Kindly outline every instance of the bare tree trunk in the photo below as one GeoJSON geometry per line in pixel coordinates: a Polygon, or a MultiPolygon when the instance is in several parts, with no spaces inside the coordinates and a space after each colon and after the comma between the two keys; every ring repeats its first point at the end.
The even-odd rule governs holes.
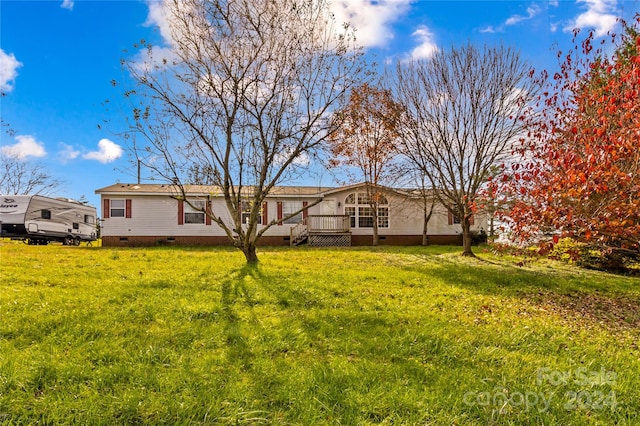
{"type": "Polygon", "coordinates": [[[256,266],[259,262],[256,251],[256,247],[255,243],[251,242],[248,245],[242,248],[242,251],[245,256],[246,261],[247,265],[252,266],[256,266]]]}
{"type": "Polygon", "coordinates": [[[376,205],[372,206],[373,226],[373,230],[372,245],[377,247],[379,243],[378,226],[377,203],[376,205]]]}
{"type": "Polygon", "coordinates": [[[428,226],[429,218],[425,209],[424,214],[423,230],[422,239],[422,245],[427,247],[428,243],[428,226]]]}
{"type": "Polygon", "coordinates": [[[475,257],[475,255],[472,251],[472,237],[470,227],[470,216],[466,216],[462,218],[461,227],[462,225],[463,247],[463,251],[462,255],[465,256],[475,257]]]}
{"type": "Polygon", "coordinates": [[[432,216],[435,204],[433,197],[430,202],[427,200],[426,195],[423,194],[423,226],[422,245],[425,246],[429,244],[428,237],[428,224],[432,216]]]}

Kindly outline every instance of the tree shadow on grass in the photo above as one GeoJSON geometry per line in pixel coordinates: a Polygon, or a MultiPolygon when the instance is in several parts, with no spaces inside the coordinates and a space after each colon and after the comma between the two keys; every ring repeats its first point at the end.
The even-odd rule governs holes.
{"type": "Polygon", "coordinates": [[[225,328],[224,328],[226,343],[229,350],[229,359],[238,364],[244,369],[250,369],[254,355],[248,343],[248,338],[242,329],[242,321],[236,310],[236,304],[241,300],[253,315],[252,308],[256,303],[247,285],[250,280],[261,281],[265,278],[256,266],[245,266],[231,272],[226,279],[222,282],[221,291],[221,300],[225,322],[225,328]]]}

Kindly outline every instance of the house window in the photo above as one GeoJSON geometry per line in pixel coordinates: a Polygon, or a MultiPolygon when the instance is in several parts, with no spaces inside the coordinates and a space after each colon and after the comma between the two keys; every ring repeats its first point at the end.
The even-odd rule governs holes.
{"type": "Polygon", "coordinates": [[[345,206],[345,215],[351,216],[350,217],[350,226],[353,228],[357,227],[356,226],[356,207],[345,206]]]}
{"type": "Polygon", "coordinates": [[[345,204],[356,204],[355,197],[355,193],[352,193],[347,196],[345,200],[345,204]]]}
{"type": "Polygon", "coordinates": [[[204,211],[205,207],[205,200],[193,200],[189,202],[194,206],[192,207],[187,203],[185,203],[184,210],[184,224],[205,224],[205,215],[204,211]]]}
{"type": "Polygon", "coordinates": [[[51,211],[46,209],[42,209],[44,210],[41,210],[41,218],[44,219],[51,219],[51,211]]]}
{"type": "MultiPolygon", "coordinates": [[[[250,218],[251,212],[252,203],[248,201],[242,201],[241,204],[241,219],[243,224],[248,224],[250,218]]],[[[258,213],[257,222],[259,224],[263,223],[262,222],[262,207],[258,213]]]]}
{"type": "Polygon", "coordinates": [[[461,224],[460,215],[456,214],[452,214],[452,224],[461,224]]]}
{"type": "Polygon", "coordinates": [[[380,207],[379,206],[377,215],[378,223],[378,227],[381,228],[388,228],[389,226],[389,208],[387,207],[380,207]]]}
{"type": "Polygon", "coordinates": [[[113,217],[116,218],[132,218],[132,199],[103,199],[103,214],[105,219],[113,217]]]}
{"type": "Polygon", "coordinates": [[[297,224],[302,222],[303,216],[301,211],[303,206],[303,201],[283,201],[283,217],[287,218],[287,216],[292,214],[297,211],[300,211],[299,213],[292,217],[283,221],[284,224],[297,224]]]}
{"type": "MultiPolygon", "coordinates": [[[[349,194],[345,199],[345,207],[344,214],[350,216],[351,228],[373,228],[373,211],[371,205],[371,197],[365,192],[349,194]]],[[[379,228],[389,228],[389,211],[387,198],[378,194],[377,211],[379,228]]]]}
{"type": "MultiPolygon", "coordinates": [[[[457,208],[453,207],[452,209],[453,213],[449,210],[448,217],[448,223],[449,225],[460,224],[462,223],[462,215],[457,208]]],[[[469,221],[470,225],[474,225],[475,218],[473,214],[469,217],[469,221]]]]}
{"type": "Polygon", "coordinates": [[[461,216],[457,207],[452,207],[452,208],[448,215],[449,217],[449,225],[460,224],[461,224],[461,216]]]}
{"type": "Polygon", "coordinates": [[[110,203],[110,217],[125,217],[125,200],[123,199],[112,199],[110,203]]]}
{"type": "Polygon", "coordinates": [[[373,212],[370,206],[362,206],[358,208],[358,228],[373,228],[373,212]]]}
{"type": "Polygon", "coordinates": [[[371,200],[371,198],[368,193],[364,193],[360,192],[362,193],[358,193],[357,200],[358,198],[358,204],[370,204],[371,200]]]}

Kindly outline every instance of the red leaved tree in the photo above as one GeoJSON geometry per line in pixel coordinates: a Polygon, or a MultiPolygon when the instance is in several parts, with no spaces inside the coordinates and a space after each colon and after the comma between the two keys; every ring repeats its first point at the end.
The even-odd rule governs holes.
{"type": "Polygon", "coordinates": [[[640,250],[640,14],[632,26],[624,25],[624,34],[612,37],[615,53],[609,57],[603,52],[608,46],[604,41],[599,49],[594,49],[594,38],[592,33],[573,51],[563,57],[560,70],[548,79],[548,90],[540,99],[541,112],[535,121],[529,123],[529,138],[522,140],[520,160],[507,167],[502,179],[509,191],[512,207],[509,214],[514,232],[518,237],[526,239],[546,233],[556,237],[567,236],[611,252],[637,256],[640,250]]]}
{"type": "Polygon", "coordinates": [[[378,245],[378,205],[383,196],[383,189],[381,185],[390,183],[395,179],[397,170],[393,165],[398,156],[397,144],[399,135],[397,128],[399,118],[402,112],[402,107],[394,101],[390,91],[364,84],[352,91],[348,103],[333,116],[339,130],[331,135],[329,146],[331,152],[330,167],[346,166],[350,180],[365,181],[367,200],[371,210],[373,234],[373,245],[378,245]]]}

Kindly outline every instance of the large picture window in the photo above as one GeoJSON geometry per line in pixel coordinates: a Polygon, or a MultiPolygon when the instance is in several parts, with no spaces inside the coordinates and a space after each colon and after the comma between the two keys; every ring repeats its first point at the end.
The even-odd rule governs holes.
{"type": "MultiPolygon", "coordinates": [[[[345,207],[344,214],[350,216],[351,228],[373,228],[373,211],[370,202],[370,196],[365,192],[349,194],[345,199],[345,207]]],[[[378,198],[377,219],[379,228],[389,228],[389,210],[387,198],[381,195],[378,198]]]]}
{"type": "Polygon", "coordinates": [[[301,211],[304,205],[302,201],[283,201],[283,217],[285,218],[290,215],[297,211],[300,211],[299,213],[292,217],[284,220],[283,221],[284,224],[297,224],[302,222],[303,216],[301,211]]]}

